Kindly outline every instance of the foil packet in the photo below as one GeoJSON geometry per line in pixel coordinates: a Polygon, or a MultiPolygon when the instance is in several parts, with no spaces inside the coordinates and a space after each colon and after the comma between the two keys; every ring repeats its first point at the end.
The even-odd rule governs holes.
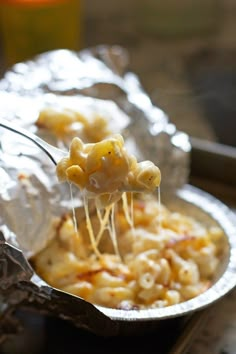
{"type": "MultiPolygon", "coordinates": [[[[78,52],[58,50],[41,54],[29,61],[14,65],[4,76],[0,82],[0,103],[1,117],[38,134],[35,123],[41,109],[45,107],[67,107],[80,111],[86,115],[96,111],[107,117],[113,131],[124,135],[127,148],[137,156],[139,160],[147,159],[152,161],[160,167],[162,174],[162,194],[173,194],[188,182],[190,153],[191,148],[188,136],[183,132],[178,131],[164,112],[153,104],[141,84],[137,75],[128,70],[129,61],[127,52],[119,46],[99,46],[78,52]]],[[[117,323],[113,321],[95,306],[81,299],[59,291],[47,285],[35,274],[28,261],[30,257],[44,247],[53,227],[53,219],[72,207],[80,208],[82,204],[80,197],[75,197],[72,203],[67,186],[58,184],[52,164],[39,149],[27,140],[4,129],[0,129],[0,271],[0,315],[6,319],[17,307],[24,306],[69,320],[79,327],[85,328],[97,334],[115,335],[118,330],[117,323]]],[[[68,141],[61,142],[48,133],[42,133],[43,138],[57,147],[68,149],[68,141]]]]}
{"type": "MultiPolygon", "coordinates": [[[[185,184],[188,179],[189,169],[189,153],[191,148],[188,135],[178,130],[170,121],[166,113],[159,108],[153,105],[148,95],[144,90],[137,75],[128,70],[129,62],[127,51],[119,46],[100,46],[83,50],[79,53],[66,50],[57,50],[42,54],[30,61],[16,64],[4,77],[0,82],[1,106],[1,116],[10,119],[16,116],[26,122],[35,118],[34,100],[29,100],[44,95],[46,101],[52,99],[49,94],[64,96],[83,97],[89,97],[91,106],[99,99],[115,103],[119,109],[130,117],[130,121],[126,123],[127,132],[131,140],[135,139],[136,151],[140,159],[148,159],[160,166],[163,178],[162,187],[173,190],[185,184]],[[15,97],[14,93],[22,98],[29,98],[28,103],[20,105],[19,97],[15,97]],[[9,92],[10,96],[7,103],[7,97],[1,94],[9,92]],[[9,101],[12,102],[9,108],[9,101]]],[[[116,123],[120,119],[114,110],[113,116],[116,123]]],[[[104,109],[108,103],[102,102],[104,109]]],[[[127,141],[128,136],[124,135],[127,141]]]]}

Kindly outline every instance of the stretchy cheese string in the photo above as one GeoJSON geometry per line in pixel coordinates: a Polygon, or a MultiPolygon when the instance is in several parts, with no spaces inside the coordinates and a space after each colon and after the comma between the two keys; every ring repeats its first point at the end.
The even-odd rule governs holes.
{"type": "Polygon", "coordinates": [[[134,193],[132,192],[130,192],[130,212],[132,224],[132,230],[134,227],[134,193]]]}
{"type": "Polygon", "coordinates": [[[100,215],[101,219],[100,220],[100,228],[96,238],[96,245],[97,247],[99,243],[103,234],[105,229],[106,229],[109,222],[109,217],[111,213],[111,210],[113,205],[114,204],[110,205],[105,208],[105,212],[103,217],[101,217],[101,212],[100,215]]]}
{"type": "Polygon", "coordinates": [[[70,183],[69,182],[70,196],[72,204],[72,218],[74,226],[75,233],[78,235],[78,228],[77,221],[75,213],[74,199],[73,197],[72,184],[70,183]]]}
{"type": "Polygon", "coordinates": [[[118,247],[116,231],[115,224],[115,211],[116,203],[112,204],[111,213],[111,232],[110,234],[114,249],[116,255],[121,259],[121,258],[118,247]]]}
{"type": "MultiPolygon", "coordinates": [[[[132,206],[129,208],[128,204],[127,193],[123,193],[122,195],[123,209],[126,220],[132,229],[134,224],[133,221],[133,215],[132,206]]],[[[132,200],[132,197],[131,198],[132,200]]]]}
{"type": "Polygon", "coordinates": [[[91,221],[89,213],[88,203],[88,199],[84,194],[83,198],[86,221],[86,224],[90,239],[91,244],[93,249],[95,253],[98,257],[101,257],[101,253],[99,251],[97,247],[95,238],[91,221]]]}
{"type": "Polygon", "coordinates": [[[101,225],[102,221],[102,218],[103,220],[101,210],[99,206],[98,200],[99,199],[95,198],[95,206],[98,219],[101,225]]]}
{"type": "Polygon", "coordinates": [[[162,229],[162,220],[161,205],[161,193],[160,188],[161,190],[160,185],[157,189],[158,197],[158,232],[161,233],[162,229]]]}

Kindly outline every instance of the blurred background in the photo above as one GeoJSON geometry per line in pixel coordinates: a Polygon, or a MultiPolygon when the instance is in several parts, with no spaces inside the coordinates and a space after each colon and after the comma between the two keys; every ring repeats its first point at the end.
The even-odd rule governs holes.
{"type": "Polygon", "coordinates": [[[126,48],[130,56],[129,68],[138,75],[144,88],[150,96],[155,104],[164,110],[177,127],[193,136],[229,145],[236,146],[236,43],[235,39],[236,29],[236,0],[129,0],[123,1],[91,0],[0,0],[1,46],[1,74],[16,62],[25,60],[45,51],[60,48],[77,50],[102,44],[117,44],[126,48]]]}

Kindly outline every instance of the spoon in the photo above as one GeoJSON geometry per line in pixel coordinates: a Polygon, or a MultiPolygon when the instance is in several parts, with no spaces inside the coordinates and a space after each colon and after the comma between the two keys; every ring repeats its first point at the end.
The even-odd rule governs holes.
{"type": "MultiPolygon", "coordinates": [[[[3,119],[0,119],[0,127],[2,127],[22,136],[26,138],[32,142],[40,148],[51,160],[56,166],[60,160],[64,157],[68,156],[68,152],[66,152],[53,146],[45,141],[34,134],[21,127],[16,126],[15,124],[3,119]]],[[[145,173],[145,169],[144,167],[143,172],[145,182],[135,186],[123,184],[121,188],[119,188],[119,192],[142,192],[146,190],[147,186],[149,186],[149,174],[145,173]]]]}
{"type": "Polygon", "coordinates": [[[66,152],[53,146],[37,136],[36,135],[21,127],[16,126],[15,124],[3,119],[0,119],[0,126],[24,137],[31,141],[41,149],[51,160],[55,165],[64,157],[68,155],[68,152],[66,152]]]}

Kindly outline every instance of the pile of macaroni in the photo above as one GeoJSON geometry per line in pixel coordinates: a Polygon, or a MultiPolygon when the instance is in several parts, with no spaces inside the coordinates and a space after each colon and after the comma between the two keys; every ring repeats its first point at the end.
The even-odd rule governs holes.
{"type": "Polygon", "coordinates": [[[35,123],[38,128],[48,131],[54,135],[58,138],[62,140],[66,138],[70,139],[75,136],[80,136],[84,141],[89,142],[97,142],[109,136],[111,132],[108,126],[108,120],[101,116],[97,114],[90,116],[85,116],[78,111],[67,108],[59,108],[57,109],[55,108],[48,107],[41,110],[37,119],[35,123]]]}
{"type": "MultiPolygon", "coordinates": [[[[71,215],[66,215],[56,222],[54,237],[45,248],[32,259],[36,272],[49,284],[54,287],[83,298],[92,303],[102,306],[128,310],[164,307],[182,302],[195,297],[208,289],[222,256],[223,232],[217,227],[206,227],[192,218],[177,212],[172,212],[162,205],[159,204],[153,195],[135,196],[133,202],[133,228],[129,224],[121,203],[118,203],[115,217],[119,254],[115,253],[109,234],[109,229],[104,231],[97,243],[100,253],[99,258],[93,251],[89,237],[85,218],[79,218],[78,223],[78,231],[76,233],[71,215]]],[[[89,216],[94,230],[100,230],[100,217],[95,212],[89,216]]]]}

